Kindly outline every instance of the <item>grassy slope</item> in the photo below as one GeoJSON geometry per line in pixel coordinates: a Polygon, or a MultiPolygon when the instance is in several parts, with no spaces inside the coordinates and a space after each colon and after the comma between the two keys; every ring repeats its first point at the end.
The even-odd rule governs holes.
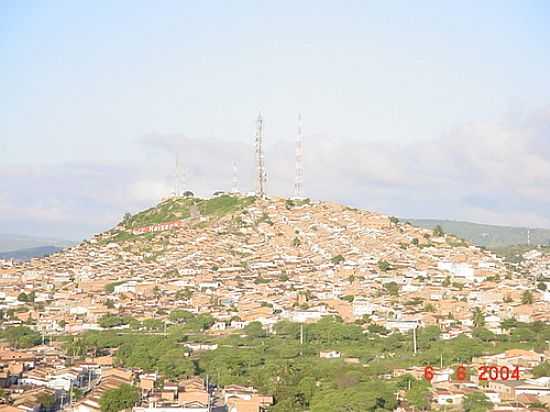
{"type": "Polygon", "coordinates": [[[155,224],[188,218],[190,215],[190,211],[193,206],[197,207],[202,216],[222,216],[245,208],[254,203],[256,197],[240,197],[228,195],[223,195],[209,199],[190,198],[175,198],[167,200],[154,207],[134,215],[124,224],[128,228],[135,228],[155,224]]]}

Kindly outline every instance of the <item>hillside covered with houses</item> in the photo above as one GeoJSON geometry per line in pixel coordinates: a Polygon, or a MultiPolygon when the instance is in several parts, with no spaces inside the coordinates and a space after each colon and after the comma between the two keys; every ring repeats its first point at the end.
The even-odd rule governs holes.
{"type": "MultiPolygon", "coordinates": [[[[520,261],[512,263],[443,231],[418,228],[391,216],[308,199],[262,199],[251,196],[220,194],[210,199],[183,197],[169,198],[151,209],[125,217],[115,228],[56,254],[22,263],[0,260],[0,304],[4,349],[0,354],[5,376],[0,382],[9,395],[0,412],[37,412],[48,407],[39,402],[25,409],[16,397],[28,393],[54,397],[49,409],[64,408],[80,412],[119,412],[99,404],[104,392],[138,387],[139,391],[130,406],[137,412],[246,411],[330,411],[323,406],[346,401],[345,390],[364,384],[366,393],[388,391],[385,410],[438,409],[468,410],[469,401],[493,410],[534,410],[550,403],[549,343],[550,339],[550,256],[536,250],[526,252],[520,261]],[[243,361],[237,374],[227,347],[255,348],[264,346],[265,367],[272,359],[297,359],[295,364],[330,364],[324,377],[303,367],[300,377],[313,387],[291,396],[267,378],[254,376],[258,364],[243,361]],[[517,379],[480,382],[477,370],[484,365],[519,367],[517,379]],[[166,345],[165,349],[182,362],[168,365],[161,354],[149,354],[150,346],[166,345]],[[271,347],[294,349],[290,355],[268,356],[271,347]],[[472,374],[456,382],[456,367],[465,365],[472,374]],[[427,366],[435,368],[434,379],[425,380],[427,366]],[[345,379],[338,376],[337,365],[348,368],[345,379]],[[415,390],[423,394],[415,404],[415,390]],[[74,387],[79,388],[78,396],[71,396],[74,387]],[[140,356],[133,352],[143,343],[140,356]],[[143,362],[144,355],[156,361],[143,362]],[[25,391],[13,391],[13,384],[25,391]]],[[[293,371],[273,374],[290,386],[293,371]]],[[[369,401],[348,399],[360,405],[369,401]]]]}

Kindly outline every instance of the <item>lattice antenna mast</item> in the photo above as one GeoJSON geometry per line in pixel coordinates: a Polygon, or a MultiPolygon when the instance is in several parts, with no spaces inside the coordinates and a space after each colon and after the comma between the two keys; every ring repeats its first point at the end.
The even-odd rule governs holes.
{"type": "Polygon", "coordinates": [[[175,177],[174,188],[174,196],[182,196],[185,189],[186,180],[184,171],[178,154],[176,154],[175,174],[174,179],[175,177]]]}
{"type": "Polygon", "coordinates": [[[294,189],[294,196],[297,198],[302,198],[303,196],[303,145],[302,122],[301,113],[298,117],[298,127],[296,143],[296,171],[294,189]]]}
{"type": "Polygon", "coordinates": [[[256,124],[256,190],[256,195],[260,197],[265,197],[265,192],[266,174],[264,162],[263,145],[263,120],[260,112],[258,116],[256,124]]]}
{"type": "Polygon", "coordinates": [[[232,192],[235,193],[239,193],[238,184],[238,174],[237,163],[235,162],[233,162],[233,173],[232,188],[232,192]]]}

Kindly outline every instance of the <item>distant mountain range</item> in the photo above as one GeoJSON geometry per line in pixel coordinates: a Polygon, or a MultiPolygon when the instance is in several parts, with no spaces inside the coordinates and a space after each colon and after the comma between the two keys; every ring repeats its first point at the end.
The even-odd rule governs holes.
{"type": "Polygon", "coordinates": [[[0,252],[0,259],[12,259],[21,261],[22,260],[28,260],[35,257],[42,257],[47,256],[60,251],[64,249],[59,247],[53,246],[40,246],[38,247],[30,248],[15,250],[14,251],[0,252]]]}
{"type": "Polygon", "coordinates": [[[458,221],[429,219],[400,219],[422,228],[432,229],[438,225],[440,225],[446,233],[453,234],[470,242],[476,245],[491,248],[497,248],[528,243],[528,230],[530,238],[531,245],[550,245],[550,229],[531,229],[524,227],[515,227],[479,224],[475,223],[458,221]]]}
{"type": "Polygon", "coordinates": [[[78,243],[78,242],[52,238],[42,237],[37,237],[24,235],[8,234],[4,234],[0,233],[0,253],[16,251],[22,249],[39,248],[37,247],[51,246],[61,248],[72,246],[78,243]]]}
{"type": "Polygon", "coordinates": [[[77,244],[78,242],[49,238],[35,237],[23,235],[7,234],[0,234],[0,259],[4,259],[27,260],[34,257],[39,257],[46,256],[59,251],[67,247],[77,244]]]}

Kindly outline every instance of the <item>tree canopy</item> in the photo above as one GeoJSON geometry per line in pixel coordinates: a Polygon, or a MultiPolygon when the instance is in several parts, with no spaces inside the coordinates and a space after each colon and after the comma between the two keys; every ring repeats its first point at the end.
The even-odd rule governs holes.
{"type": "Polygon", "coordinates": [[[117,388],[109,390],[105,392],[99,401],[102,412],[116,412],[133,407],[140,398],[138,388],[128,384],[124,384],[117,388]]]}

